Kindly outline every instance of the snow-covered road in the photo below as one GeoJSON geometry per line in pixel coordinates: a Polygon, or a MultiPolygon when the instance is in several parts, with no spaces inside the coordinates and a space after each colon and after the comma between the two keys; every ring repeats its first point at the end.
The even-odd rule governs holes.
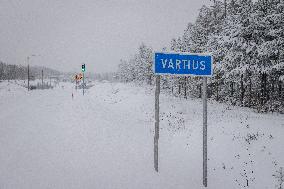
{"type": "MultiPolygon", "coordinates": [[[[200,99],[192,99],[186,100],[172,97],[162,94],[161,99],[160,165],[160,172],[155,174],[153,166],[154,95],[153,89],[149,88],[145,89],[130,84],[108,83],[96,83],[83,97],[80,90],[76,91],[71,83],[62,83],[56,88],[52,90],[37,90],[28,92],[23,88],[12,83],[2,82],[0,88],[0,189],[37,189],[41,188],[64,189],[80,188],[115,189],[139,189],[202,188],[202,105],[200,99]],[[72,91],[75,99],[71,98],[72,91]]],[[[273,188],[277,183],[273,176],[279,168],[284,166],[284,155],[282,142],[284,135],[284,120],[283,115],[256,114],[251,110],[209,102],[209,137],[208,188],[273,188]]]]}

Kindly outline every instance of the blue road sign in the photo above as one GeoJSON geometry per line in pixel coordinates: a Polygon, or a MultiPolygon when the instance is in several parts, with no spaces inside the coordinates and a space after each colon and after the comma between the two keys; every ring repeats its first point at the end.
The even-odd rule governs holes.
{"type": "Polygon", "coordinates": [[[154,73],[156,74],[165,75],[175,74],[176,75],[186,75],[205,76],[209,77],[212,76],[213,72],[213,59],[211,55],[205,54],[201,54],[181,53],[155,53],[154,69],[154,73]]]}

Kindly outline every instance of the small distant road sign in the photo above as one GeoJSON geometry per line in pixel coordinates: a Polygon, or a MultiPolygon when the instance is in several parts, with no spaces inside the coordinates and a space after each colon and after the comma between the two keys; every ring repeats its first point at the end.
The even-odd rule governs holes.
{"type": "Polygon", "coordinates": [[[83,74],[81,72],[80,74],[76,74],[75,76],[75,80],[81,80],[83,78],[83,74]]]}
{"type": "Polygon", "coordinates": [[[213,65],[212,67],[213,60],[211,55],[207,54],[203,54],[183,53],[155,53],[155,59],[154,70],[155,74],[164,75],[164,74],[185,75],[205,76],[209,77],[212,76],[213,72],[213,65]]]}

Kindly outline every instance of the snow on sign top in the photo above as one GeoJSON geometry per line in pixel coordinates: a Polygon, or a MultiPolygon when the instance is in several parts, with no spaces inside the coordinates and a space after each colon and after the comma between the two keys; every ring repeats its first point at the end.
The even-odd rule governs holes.
{"type": "Polygon", "coordinates": [[[154,73],[160,75],[168,75],[172,74],[177,75],[185,75],[202,76],[211,77],[213,74],[213,60],[212,55],[206,54],[181,53],[160,53],[156,52],[154,56],[154,73]]]}

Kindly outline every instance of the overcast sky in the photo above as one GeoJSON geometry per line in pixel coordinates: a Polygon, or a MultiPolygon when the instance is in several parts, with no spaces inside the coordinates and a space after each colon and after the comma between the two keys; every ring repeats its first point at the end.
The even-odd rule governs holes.
{"type": "Polygon", "coordinates": [[[0,0],[0,60],[10,64],[20,64],[27,65],[27,56],[34,54],[39,56],[33,56],[30,60],[30,65],[36,65],[45,66],[63,71],[80,71],[80,64],[85,62],[87,71],[94,72],[101,72],[116,71],[120,59],[125,59],[136,53],[138,46],[143,42],[147,45],[151,46],[154,50],[160,50],[164,47],[169,45],[170,40],[174,37],[180,36],[185,28],[188,22],[194,22],[199,10],[203,4],[211,4],[210,0],[0,0]]]}

